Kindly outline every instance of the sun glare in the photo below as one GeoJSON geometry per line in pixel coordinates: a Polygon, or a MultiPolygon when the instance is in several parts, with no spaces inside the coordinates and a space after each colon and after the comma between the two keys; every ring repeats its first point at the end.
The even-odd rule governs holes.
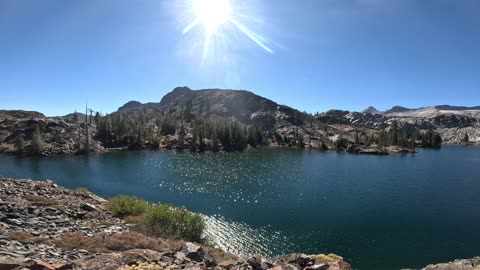
{"type": "Polygon", "coordinates": [[[229,0],[193,0],[193,7],[197,21],[202,24],[205,28],[206,33],[209,35],[213,34],[220,26],[231,19],[232,9],[229,0]]]}
{"type": "Polygon", "coordinates": [[[202,27],[204,34],[197,40],[203,43],[202,48],[202,63],[216,50],[218,50],[218,44],[225,44],[233,36],[232,33],[238,31],[269,53],[273,53],[273,51],[267,44],[267,40],[262,36],[258,34],[244,24],[244,22],[239,21],[239,18],[253,18],[246,10],[244,5],[242,11],[236,10],[237,6],[235,0],[185,0],[185,5],[188,24],[184,27],[182,31],[184,35],[188,33],[193,29],[197,27],[202,27]]]}

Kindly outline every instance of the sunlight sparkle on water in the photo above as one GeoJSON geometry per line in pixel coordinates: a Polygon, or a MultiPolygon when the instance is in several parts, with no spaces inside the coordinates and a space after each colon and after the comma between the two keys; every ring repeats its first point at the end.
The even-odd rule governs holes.
{"type": "MultiPolygon", "coordinates": [[[[278,254],[282,254],[287,250],[298,250],[298,248],[294,243],[294,236],[286,235],[279,231],[271,231],[267,227],[257,228],[253,228],[245,223],[227,221],[224,217],[216,215],[211,216],[201,215],[205,221],[206,227],[205,236],[211,241],[215,247],[220,248],[233,254],[245,258],[255,254],[259,254],[270,258],[278,254]]],[[[304,235],[300,241],[309,239],[310,235],[304,235]]]]}

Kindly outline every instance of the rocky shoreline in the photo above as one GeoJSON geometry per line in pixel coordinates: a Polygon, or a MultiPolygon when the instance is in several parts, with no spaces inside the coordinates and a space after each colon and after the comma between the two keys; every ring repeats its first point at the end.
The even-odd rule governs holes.
{"type": "Polygon", "coordinates": [[[36,181],[25,179],[16,179],[0,178],[0,269],[114,269],[191,269],[200,270],[204,269],[261,270],[271,269],[280,270],[318,270],[322,269],[351,270],[350,265],[337,255],[318,255],[292,254],[268,260],[260,256],[241,259],[222,251],[208,246],[171,239],[152,238],[134,231],[131,223],[113,216],[106,208],[106,201],[84,189],[71,190],[60,187],[50,180],[36,181]]]}

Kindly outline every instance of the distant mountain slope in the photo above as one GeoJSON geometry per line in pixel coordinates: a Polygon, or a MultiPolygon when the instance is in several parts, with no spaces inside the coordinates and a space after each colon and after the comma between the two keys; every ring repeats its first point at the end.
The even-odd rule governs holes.
{"type": "Polygon", "coordinates": [[[434,107],[440,110],[480,110],[480,106],[469,107],[463,106],[457,106],[443,105],[439,105],[434,107]]]}
{"type": "Polygon", "coordinates": [[[197,117],[219,117],[234,118],[245,123],[254,123],[262,128],[271,129],[277,123],[281,121],[286,121],[291,124],[296,123],[296,116],[305,114],[286,106],[280,105],[266,98],[257,95],[249,91],[240,90],[207,89],[197,90],[193,90],[187,87],[177,87],[163,97],[159,103],[147,103],[143,104],[136,101],[131,101],[120,107],[117,112],[135,113],[144,110],[152,110],[160,112],[164,115],[183,117],[187,114],[197,117]]]}
{"type": "Polygon", "coordinates": [[[383,112],[381,113],[385,115],[397,113],[402,113],[407,112],[412,110],[413,109],[409,109],[401,106],[395,106],[390,109],[383,112]]]}
{"type": "Polygon", "coordinates": [[[376,107],[371,106],[366,109],[361,112],[363,113],[378,114],[380,114],[380,111],[375,108],[376,107]]]}
{"type": "Polygon", "coordinates": [[[86,116],[85,114],[77,112],[73,113],[72,113],[62,116],[60,116],[58,117],[66,120],[73,120],[75,117],[76,116],[78,120],[84,120],[86,116]]]}
{"type": "Polygon", "coordinates": [[[211,117],[218,117],[233,118],[249,124],[253,124],[263,129],[279,132],[283,135],[288,129],[289,134],[297,127],[303,127],[303,133],[321,137],[318,133],[318,128],[327,125],[345,125],[376,130],[388,129],[394,119],[398,120],[401,127],[411,131],[433,129],[440,129],[446,134],[451,134],[453,129],[458,129],[453,136],[446,136],[450,142],[461,142],[461,135],[466,128],[472,129],[479,125],[480,113],[480,106],[473,107],[444,105],[416,108],[409,108],[397,106],[382,112],[372,106],[361,112],[354,112],[339,110],[332,110],[319,114],[314,117],[255,94],[244,90],[233,90],[211,89],[193,90],[185,86],[175,88],[164,96],[159,103],[142,103],[134,101],[130,101],[118,109],[118,112],[134,113],[143,110],[153,110],[169,116],[184,117],[186,112],[196,118],[211,117]],[[318,126],[313,129],[305,127],[307,123],[311,126],[318,126]]]}
{"type": "Polygon", "coordinates": [[[380,113],[386,116],[393,117],[407,117],[428,118],[435,117],[443,115],[457,115],[473,117],[480,117],[480,106],[472,107],[458,106],[442,105],[437,106],[423,107],[414,109],[410,109],[403,107],[399,106],[395,106],[388,110],[380,113]]]}

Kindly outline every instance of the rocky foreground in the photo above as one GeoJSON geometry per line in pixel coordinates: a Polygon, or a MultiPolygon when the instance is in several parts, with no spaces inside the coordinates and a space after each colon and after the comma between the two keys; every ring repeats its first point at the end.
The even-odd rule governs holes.
{"type": "MultiPolygon", "coordinates": [[[[112,215],[106,208],[106,201],[84,189],[70,190],[60,187],[50,180],[44,181],[23,180],[0,178],[0,270],[15,269],[59,270],[70,269],[118,269],[131,270],[153,269],[238,270],[352,270],[351,266],[340,257],[333,254],[326,255],[322,254],[316,255],[292,254],[268,260],[258,255],[240,259],[223,251],[199,244],[169,239],[152,238],[134,231],[134,225],[112,215]]],[[[469,259],[427,266],[421,270],[480,270],[480,256],[473,259],[469,259]]]]}
{"type": "Polygon", "coordinates": [[[351,270],[350,265],[337,255],[317,255],[293,254],[276,258],[270,261],[260,256],[253,256],[247,259],[240,259],[230,254],[207,246],[178,240],[151,238],[134,231],[133,225],[112,215],[106,208],[105,200],[85,190],[69,190],[58,186],[52,181],[37,181],[0,178],[0,269],[163,269],[217,269],[234,269],[257,270],[276,269],[303,270],[301,269],[318,270],[322,269],[351,270]]]}

